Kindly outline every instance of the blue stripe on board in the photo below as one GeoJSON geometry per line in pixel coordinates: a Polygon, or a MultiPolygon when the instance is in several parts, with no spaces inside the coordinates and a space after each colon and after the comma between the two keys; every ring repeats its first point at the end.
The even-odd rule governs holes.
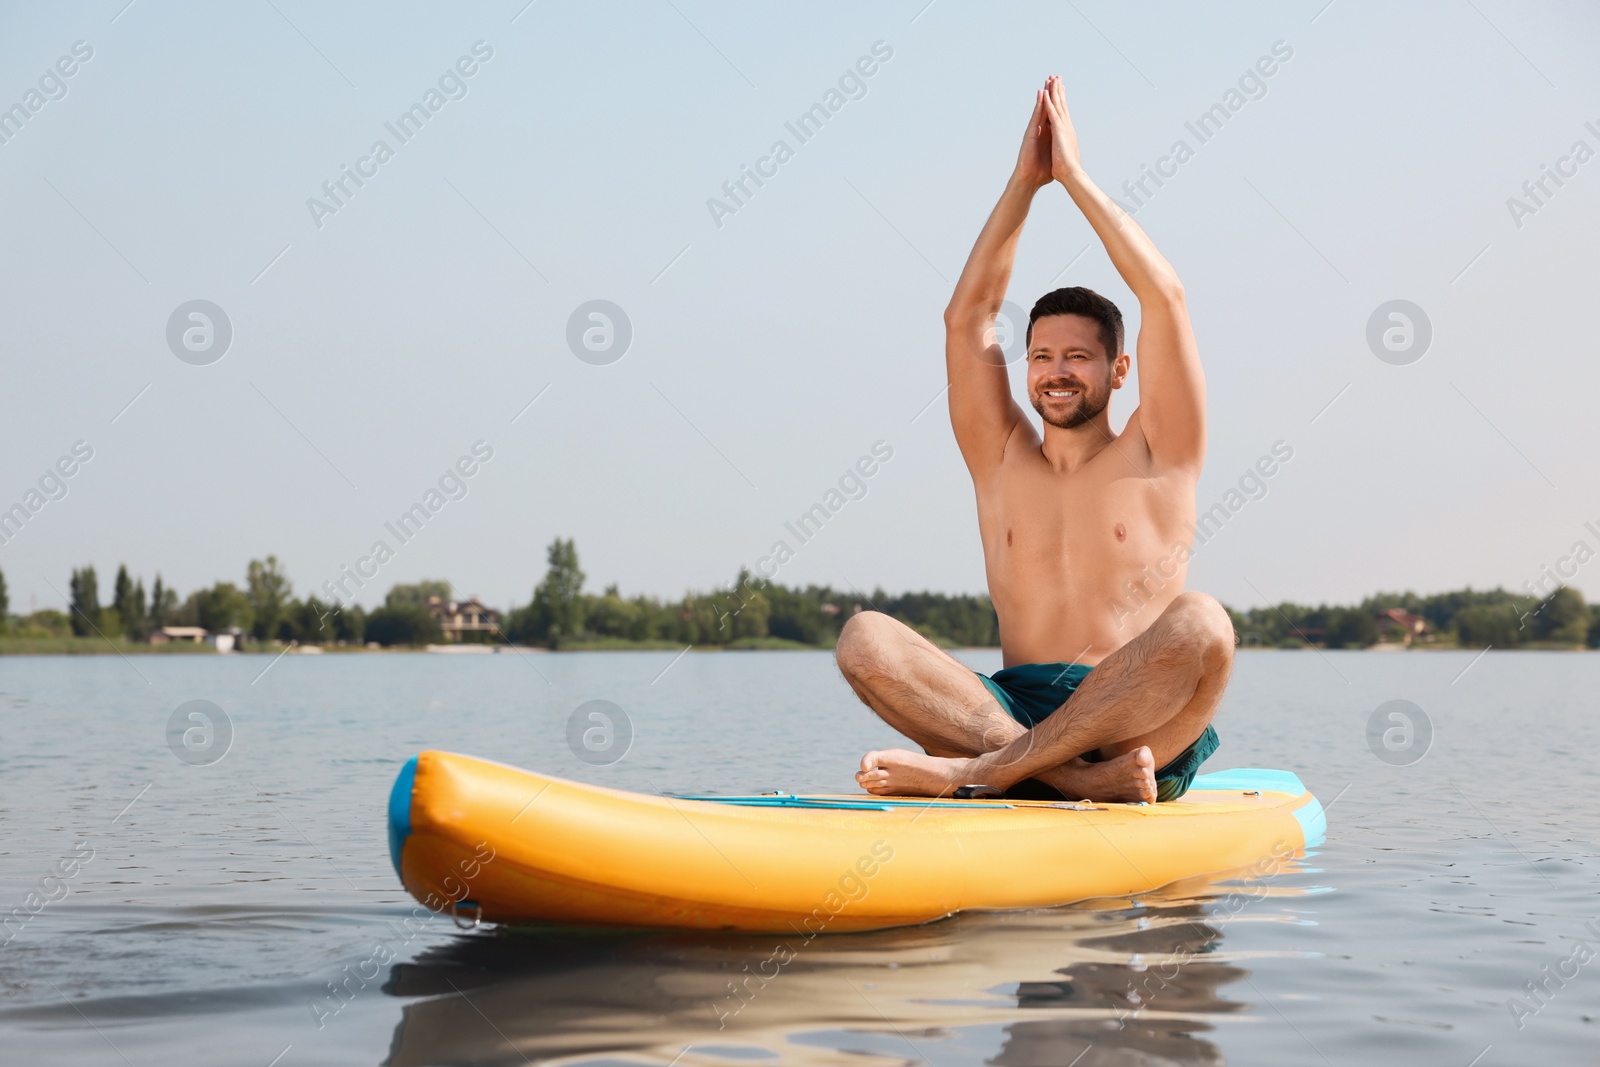
{"type": "MultiPolygon", "coordinates": [[[[928,800],[912,799],[885,799],[861,800],[808,797],[789,795],[724,796],[720,795],[674,795],[671,799],[711,802],[740,806],[840,810],[874,810],[887,811],[906,806],[929,806],[928,800]]],[[[1008,809],[1014,806],[1010,804],[961,801],[953,801],[944,806],[958,805],[963,809],[988,808],[1008,809]]]]}
{"type": "Polygon", "coordinates": [[[1197,776],[1190,788],[1198,790],[1248,791],[1255,790],[1287,793],[1292,796],[1300,796],[1306,792],[1305,786],[1294,772],[1272,769],[1248,768],[1237,768],[1197,776]]]}
{"type": "MultiPolygon", "coordinates": [[[[1273,769],[1241,768],[1201,775],[1196,778],[1192,789],[1247,792],[1254,790],[1286,793],[1293,796],[1305,795],[1308,791],[1297,775],[1291,772],[1273,769]]],[[[1308,803],[1292,813],[1301,825],[1306,848],[1310,848],[1322,844],[1325,839],[1327,826],[1325,811],[1319,801],[1313,796],[1308,803]]]]}

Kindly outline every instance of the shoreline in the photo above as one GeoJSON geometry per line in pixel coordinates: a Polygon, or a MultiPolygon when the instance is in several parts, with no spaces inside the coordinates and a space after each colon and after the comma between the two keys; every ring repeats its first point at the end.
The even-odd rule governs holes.
{"type": "MultiPolygon", "coordinates": [[[[153,644],[76,637],[70,638],[0,638],[0,656],[94,656],[99,655],[254,656],[418,653],[454,655],[521,653],[528,654],[660,651],[664,652],[833,651],[833,645],[810,645],[779,638],[749,639],[729,645],[684,646],[673,642],[612,640],[582,642],[558,648],[502,643],[416,646],[292,645],[278,644],[219,652],[208,644],[153,644]]],[[[1238,645],[1236,652],[1368,652],[1391,653],[1464,652],[1598,652],[1597,648],[1548,642],[1535,642],[1506,648],[1490,649],[1431,643],[1417,646],[1379,645],[1356,649],[1331,649],[1309,644],[1290,646],[1238,645]]],[[[948,644],[946,651],[1000,651],[999,646],[967,646],[948,644]]]]}

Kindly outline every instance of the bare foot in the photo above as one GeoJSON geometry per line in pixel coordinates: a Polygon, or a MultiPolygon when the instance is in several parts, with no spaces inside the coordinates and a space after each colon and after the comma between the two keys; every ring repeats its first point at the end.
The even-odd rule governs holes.
{"type": "Polygon", "coordinates": [[[1104,762],[1090,763],[1080,759],[1035,776],[1062,792],[1065,796],[1106,803],[1121,802],[1156,802],[1153,755],[1148,747],[1142,746],[1132,751],[1104,762]]]}
{"type": "Polygon", "coordinates": [[[966,759],[937,757],[900,749],[871,751],[863,757],[856,780],[865,790],[876,795],[921,796],[935,797],[949,794],[955,787],[969,783],[964,776],[971,761],[966,759]]]}

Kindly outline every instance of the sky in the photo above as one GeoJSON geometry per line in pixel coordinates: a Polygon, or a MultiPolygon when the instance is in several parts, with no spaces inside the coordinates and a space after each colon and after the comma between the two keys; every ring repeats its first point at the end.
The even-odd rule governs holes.
{"type": "MultiPolygon", "coordinates": [[[[338,579],[383,540],[391,552],[357,596],[370,607],[394,583],[439,577],[502,608],[528,601],[553,537],[575,538],[590,585],[672,597],[725,584],[784,539],[796,549],[779,582],[978,593],[985,581],[971,486],[948,427],[941,314],[966,255],[1011,170],[1038,85],[1062,75],[1088,173],[1133,212],[1183,279],[1208,382],[1209,444],[1198,507],[1243,501],[1195,556],[1188,582],[1233,606],[1355,600],[1377,590],[1523,586],[1566,557],[1570,584],[1600,600],[1600,562],[1576,564],[1574,544],[1600,549],[1594,301],[1600,216],[1600,8],[1497,0],[1124,5],[1101,0],[994,6],[952,0],[775,6],[687,1],[430,4],[115,1],[5,7],[0,14],[0,109],[18,105],[1,142],[0,508],[37,506],[0,547],[13,612],[64,605],[71,568],[93,562],[106,592],[118,564],[183,591],[243,577],[247,560],[276,554],[302,596],[338,579]],[[889,455],[816,536],[799,546],[785,529],[875,449],[889,455]],[[804,140],[789,127],[817,103],[838,109],[804,140]],[[1122,188],[1150,167],[1170,175],[1135,201],[1122,188]],[[1219,103],[1228,120],[1202,141],[1190,126],[1219,103]],[[1276,448],[1293,454],[1259,483],[1250,472],[1276,448]],[[395,526],[416,503],[427,522],[395,526]]],[[[1022,309],[1057,285],[1088,285],[1120,303],[1135,338],[1138,307],[1062,188],[1037,196],[1007,297],[1022,309]]],[[[1137,402],[1136,376],[1111,405],[1119,429],[1137,402]]]]}

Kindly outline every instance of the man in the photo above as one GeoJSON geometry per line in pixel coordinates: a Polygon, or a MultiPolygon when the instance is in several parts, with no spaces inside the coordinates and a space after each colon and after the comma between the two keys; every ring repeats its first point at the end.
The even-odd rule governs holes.
{"type": "Polygon", "coordinates": [[[1004,667],[991,678],[976,675],[912,630],[876,611],[856,614],[842,632],[836,653],[841,671],[865,704],[925,751],[879,750],[864,755],[856,781],[873,794],[941,796],[969,784],[1029,795],[1116,802],[1176,800],[1218,743],[1211,723],[1230,673],[1235,639],[1228,613],[1211,597],[1183,590],[1205,442],[1203,377],[1179,279],[1139,226],[1085,175],[1059,77],[1052,76],[1040,90],[1014,173],[977,240],[945,313],[950,412],[957,441],[974,483],[990,593],[999,618],[1004,667]],[[1139,403],[1120,436],[1111,431],[1107,403],[1129,372],[1121,315],[1109,300],[1084,288],[1056,290],[1040,299],[1029,318],[1026,360],[1028,397],[1043,421],[1043,439],[1011,395],[1003,352],[993,341],[993,319],[1002,304],[1021,230],[1034,194],[1054,179],[1064,186],[1140,303],[1139,403]]]}

